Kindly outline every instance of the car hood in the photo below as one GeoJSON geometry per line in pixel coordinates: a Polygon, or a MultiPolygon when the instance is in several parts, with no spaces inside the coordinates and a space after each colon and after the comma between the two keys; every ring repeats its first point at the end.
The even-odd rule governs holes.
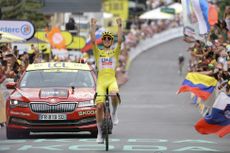
{"type": "Polygon", "coordinates": [[[20,89],[16,89],[11,96],[11,99],[17,99],[20,97],[25,100],[28,101],[30,101],[46,99],[52,98],[66,100],[74,100],[79,101],[93,99],[95,93],[95,89],[93,88],[80,88],[76,89],[58,88],[44,88],[40,89],[34,88],[36,89],[26,88],[22,88],[20,89]]]}

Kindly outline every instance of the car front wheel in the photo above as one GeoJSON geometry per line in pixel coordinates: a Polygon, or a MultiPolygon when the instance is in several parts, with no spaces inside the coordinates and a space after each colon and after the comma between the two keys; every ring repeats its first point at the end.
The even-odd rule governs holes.
{"type": "Polygon", "coordinates": [[[12,129],[7,127],[6,130],[6,135],[7,139],[23,139],[28,137],[29,136],[29,132],[24,130],[22,130],[12,129]]]}
{"type": "Polygon", "coordinates": [[[93,138],[97,138],[98,131],[97,130],[95,131],[91,131],[91,135],[93,138]]]}

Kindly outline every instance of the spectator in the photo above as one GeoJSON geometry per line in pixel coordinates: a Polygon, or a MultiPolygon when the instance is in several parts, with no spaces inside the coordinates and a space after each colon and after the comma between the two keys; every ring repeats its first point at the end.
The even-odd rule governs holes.
{"type": "Polygon", "coordinates": [[[229,32],[230,30],[230,14],[228,14],[225,18],[226,27],[228,30],[229,32]]]}
{"type": "Polygon", "coordinates": [[[31,44],[31,48],[28,52],[29,56],[29,64],[32,64],[34,62],[37,51],[38,52],[34,45],[35,44],[31,44]]]}
{"type": "MultiPolygon", "coordinates": [[[[5,115],[5,106],[4,102],[3,93],[1,89],[0,92],[0,128],[3,126],[6,120],[5,115]]],[[[2,63],[0,63],[0,89],[2,85],[1,85],[4,80],[5,80],[4,69],[2,65],[2,63]]]]}
{"type": "Polygon", "coordinates": [[[2,91],[0,89],[0,128],[3,127],[6,121],[6,116],[5,113],[6,115],[5,110],[5,105],[2,91]]]}
{"type": "Polygon", "coordinates": [[[70,17],[68,22],[67,22],[65,27],[67,31],[68,29],[68,31],[71,30],[77,30],[75,24],[76,24],[74,18],[70,17]]]}

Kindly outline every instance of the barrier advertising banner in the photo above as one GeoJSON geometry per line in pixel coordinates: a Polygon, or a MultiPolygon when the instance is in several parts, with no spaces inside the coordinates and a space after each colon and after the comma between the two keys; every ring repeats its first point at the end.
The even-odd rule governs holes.
{"type": "Polygon", "coordinates": [[[0,31],[3,32],[9,33],[11,34],[27,40],[33,37],[33,36],[35,32],[35,28],[33,24],[31,22],[23,20],[0,20],[0,31]]]}

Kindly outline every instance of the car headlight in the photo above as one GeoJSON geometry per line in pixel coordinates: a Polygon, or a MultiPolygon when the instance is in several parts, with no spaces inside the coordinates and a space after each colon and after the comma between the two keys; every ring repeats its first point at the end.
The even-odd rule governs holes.
{"type": "Polygon", "coordinates": [[[78,103],[78,107],[90,107],[95,106],[95,104],[93,100],[88,100],[90,101],[83,101],[78,103]]]}
{"type": "Polygon", "coordinates": [[[28,107],[29,105],[29,103],[21,101],[15,100],[10,100],[10,104],[11,108],[18,107],[28,107]]]}

